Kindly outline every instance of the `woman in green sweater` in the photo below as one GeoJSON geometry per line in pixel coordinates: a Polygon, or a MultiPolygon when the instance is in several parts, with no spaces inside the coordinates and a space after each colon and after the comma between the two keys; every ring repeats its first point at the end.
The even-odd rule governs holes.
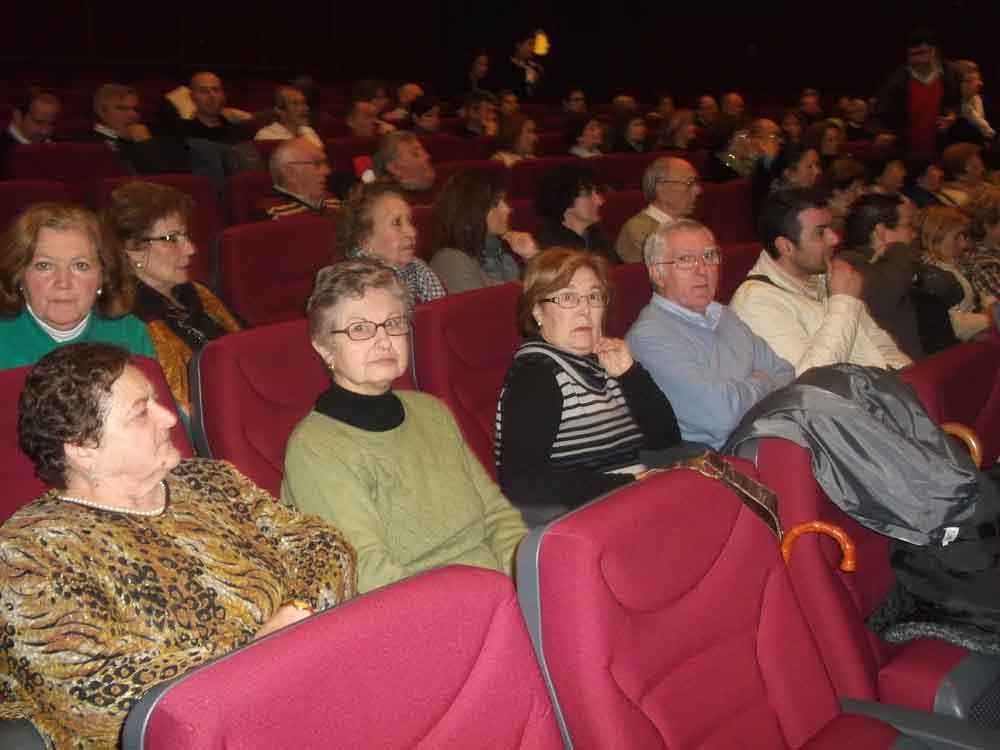
{"type": "Polygon", "coordinates": [[[13,221],[0,243],[0,369],[30,365],[54,349],[66,343],[98,341],[120,345],[134,353],[155,357],[155,352],[142,322],[128,313],[133,304],[134,287],[119,255],[104,241],[97,218],[89,211],[74,206],[52,203],[39,203],[30,207],[13,221]]]}
{"type": "Polygon", "coordinates": [[[410,321],[406,290],[391,269],[372,259],[357,259],[321,269],[307,307],[312,345],[332,372],[332,383],[291,435],[286,452],[282,501],[338,525],[358,553],[358,591],[364,592],[437,566],[453,563],[469,564],[511,573],[516,548],[526,529],[519,513],[502,494],[465,441],[449,409],[432,395],[411,391],[392,392],[391,384],[407,370],[410,321]]]}

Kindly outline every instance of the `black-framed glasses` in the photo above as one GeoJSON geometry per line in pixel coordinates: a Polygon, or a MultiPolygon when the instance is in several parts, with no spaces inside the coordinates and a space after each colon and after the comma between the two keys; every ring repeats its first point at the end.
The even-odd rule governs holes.
{"type": "Polygon", "coordinates": [[[673,264],[682,270],[691,270],[695,268],[700,260],[705,266],[712,266],[719,265],[722,259],[721,252],[716,248],[711,248],[700,254],[684,254],[672,260],[657,261],[654,265],[668,265],[673,264]]]}
{"type": "Polygon", "coordinates": [[[406,335],[410,330],[410,320],[405,316],[390,317],[380,324],[365,320],[353,322],[344,328],[331,330],[330,334],[344,334],[354,341],[362,341],[374,338],[379,327],[383,328],[389,336],[399,336],[406,335]]]}
{"type": "Polygon", "coordinates": [[[656,181],[659,183],[680,184],[684,185],[689,189],[696,185],[700,185],[701,181],[700,177],[689,177],[689,178],[681,180],[676,179],[662,178],[656,181]]]}
{"type": "Polygon", "coordinates": [[[186,231],[174,231],[160,236],[140,237],[139,239],[144,242],[152,242],[161,241],[176,245],[193,241],[190,233],[186,231]]]}
{"type": "Polygon", "coordinates": [[[607,297],[605,293],[599,290],[594,290],[584,295],[574,291],[566,291],[560,292],[550,297],[542,298],[541,301],[553,303],[564,309],[574,309],[578,307],[581,301],[585,299],[590,307],[604,307],[607,303],[607,297]]]}

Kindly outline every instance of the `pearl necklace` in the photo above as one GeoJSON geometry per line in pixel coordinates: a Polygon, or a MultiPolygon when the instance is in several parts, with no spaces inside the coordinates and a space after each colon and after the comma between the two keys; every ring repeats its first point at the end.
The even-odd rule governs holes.
{"type": "Polygon", "coordinates": [[[164,501],[161,507],[148,510],[131,509],[107,505],[83,498],[64,495],[55,495],[58,499],[88,507],[95,509],[135,516],[152,517],[159,516],[166,510],[169,497],[169,493],[165,483],[162,479],[159,484],[163,491],[164,497],[164,501]]]}

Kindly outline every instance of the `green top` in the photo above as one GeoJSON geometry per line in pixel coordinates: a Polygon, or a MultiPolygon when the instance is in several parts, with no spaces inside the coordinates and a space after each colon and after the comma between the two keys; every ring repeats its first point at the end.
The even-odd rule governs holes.
{"type": "Polygon", "coordinates": [[[281,501],[334,523],[358,551],[358,592],[365,592],[433,567],[454,563],[485,567],[511,575],[515,550],[526,530],[519,511],[507,500],[465,442],[448,408],[431,395],[410,391],[398,391],[406,415],[401,425],[383,432],[368,431],[313,411],[296,426],[287,445],[281,501]]]}
{"type": "Polygon", "coordinates": [[[0,370],[35,364],[41,358],[63,344],[83,342],[103,342],[121,346],[136,354],[144,355],[156,359],[156,354],[142,321],[131,315],[113,319],[104,318],[93,312],[81,335],[68,342],[57,342],[44,331],[26,307],[14,319],[0,319],[0,370]]]}

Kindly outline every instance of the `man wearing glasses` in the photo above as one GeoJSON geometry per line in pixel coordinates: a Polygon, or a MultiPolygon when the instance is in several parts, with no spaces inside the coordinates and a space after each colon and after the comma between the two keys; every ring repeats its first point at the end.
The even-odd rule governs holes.
{"type": "Polygon", "coordinates": [[[322,148],[305,138],[296,138],[285,141],[275,149],[270,160],[270,169],[273,181],[272,196],[261,201],[258,205],[258,217],[275,220],[302,215],[331,216],[341,208],[341,202],[327,192],[327,179],[331,172],[326,156],[322,148]]]}
{"type": "Polygon", "coordinates": [[[644,196],[649,203],[645,209],[628,220],[620,230],[615,249],[620,258],[626,263],[642,261],[643,247],[646,240],[660,225],[692,216],[697,200],[702,191],[701,182],[693,166],[683,159],[672,157],[662,157],[651,163],[643,175],[642,186],[644,196]]]}
{"type": "Polygon", "coordinates": [[[726,307],[715,301],[722,255],[710,230],[694,220],[682,219],[660,226],[645,242],[644,257],[654,292],[650,303],[643,309],[625,338],[635,358],[645,367],[672,404],[685,441],[702,443],[719,450],[748,409],[769,393],[794,379],[794,369],[726,307]]]}

